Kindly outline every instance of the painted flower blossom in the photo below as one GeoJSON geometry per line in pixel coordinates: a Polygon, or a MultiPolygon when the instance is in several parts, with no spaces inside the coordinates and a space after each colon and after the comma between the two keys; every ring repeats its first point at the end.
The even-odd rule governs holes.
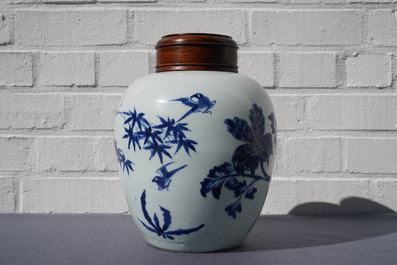
{"type": "Polygon", "coordinates": [[[271,155],[273,155],[273,136],[276,132],[275,121],[273,113],[268,117],[271,122],[272,133],[266,133],[265,128],[265,119],[262,109],[255,104],[253,104],[248,116],[250,123],[243,119],[236,117],[224,121],[227,127],[227,131],[237,140],[244,142],[236,148],[231,159],[231,163],[227,162],[210,170],[208,175],[201,183],[200,193],[204,198],[210,191],[215,199],[220,199],[221,192],[223,187],[233,192],[234,196],[237,200],[224,209],[230,217],[237,218],[237,212],[242,212],[242,206],[241,202],[242,198],[250,200],[254,199],[257,189],[253,185],[258,181],[270,181],[270,177],[266,172],[264,164],[269,165],[271,155]],[[260,174],[256,173],[260,166],[260,174]]]}

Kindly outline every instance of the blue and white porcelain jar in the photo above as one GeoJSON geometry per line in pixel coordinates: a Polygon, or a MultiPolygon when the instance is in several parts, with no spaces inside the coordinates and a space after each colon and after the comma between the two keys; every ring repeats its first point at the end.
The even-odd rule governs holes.
{"type": "Polygon", "coordinates": [[[228,36],[209,34],[174,34],[165,36],[157,43],[157,71],[135,81],[126,91],[119,105],[115,121],[115,144],[120,176],[130,211],[137,226],[150,244],[161,249],[189,252],[203,252],[223,250],[241,245],[248,235],[261,212],[271,181],[276,142],[276,121],[272,102],[260,84],[248,77],[237,73],[237,44],[228,36]]]}

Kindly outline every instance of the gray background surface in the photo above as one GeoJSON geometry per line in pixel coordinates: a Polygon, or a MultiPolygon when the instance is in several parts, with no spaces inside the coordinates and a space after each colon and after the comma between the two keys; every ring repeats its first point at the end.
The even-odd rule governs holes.
{"type": "Polygon", "coordinates": [[[150,246],[140,233],[130,216],[122,215],[70,215],[0,214],[0,264],[156,264],[218,264],[251,264],[323,264],[397,264],[397,213],[387,214],[325,215],[283,215],[261,216],[244,244],[237,248],[228,251],[209,253],[180,253],[161,250],[150,246]]]}

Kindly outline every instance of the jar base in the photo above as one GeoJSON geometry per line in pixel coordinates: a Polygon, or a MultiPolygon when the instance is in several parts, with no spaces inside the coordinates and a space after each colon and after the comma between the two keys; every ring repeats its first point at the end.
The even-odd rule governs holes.
{"type": "Polygon", "coordinates": [[[239,242],[236,244],[219,245],[215,246],[210,246],[207,242],[203,244],[188,244],[180,242],[169,242],[165,243],[157,240],[154,240],[150,238],[146,238],[147,242],[152,246],[159,249],[169,251],[175,252],[196,253],[201,253],[216,252],[228,250],[235,248],[236,248],[242,245],[244,241],[243,242],[239,242]]]}

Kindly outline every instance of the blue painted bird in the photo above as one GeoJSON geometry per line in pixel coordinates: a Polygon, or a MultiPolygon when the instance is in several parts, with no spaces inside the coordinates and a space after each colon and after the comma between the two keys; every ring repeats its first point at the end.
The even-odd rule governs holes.
{"type": "Polygon", "coordinates": [[[216,101],[212,101],[207,97],[200,93],[197,93],[189,97],[176,99],[170,101],[181,101],[183,104],[192,108],[177,121],[178,122],[185,118],[191,114],[200,112],[204,113],[208,113],[212,114],[212,112],[208,110],[210,110],[215,105],[216,101]]]}
{"type": "Polygon", "coordinates": [[[166,167],[171,164],[175,163],[176,162],[171,162],[159,168],[156,172],[157,172],[161,175],[153,178],[152,182],[156,182],[158,186],[158,190],[161,190],[168,189],[169,185],[170,185],[171,179],[170,178],[177,172],[182,169],[186,167],[188,165],[185,165],[179,168],[173,170],[169,172],[168,171],[166,167]]]}

